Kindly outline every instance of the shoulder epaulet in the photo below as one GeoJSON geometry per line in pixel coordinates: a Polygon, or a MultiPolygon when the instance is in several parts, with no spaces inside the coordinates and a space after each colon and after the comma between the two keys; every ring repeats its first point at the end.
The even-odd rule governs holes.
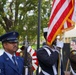
{"type": "Polygon", "coordinates": [[[53,52],[49,46],[45,45],[44,44],[43,49],[45,49],[49,55],[53,52]]]}

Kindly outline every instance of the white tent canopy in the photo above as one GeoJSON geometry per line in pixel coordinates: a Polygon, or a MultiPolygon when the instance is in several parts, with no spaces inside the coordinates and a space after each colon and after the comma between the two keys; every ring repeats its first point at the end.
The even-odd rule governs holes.
{"type": "Polygon", "coordinates": [[[65,38],[70,37],[76,37],[76,28],[73,29],[65,32],[64,35],[65,38]]]}

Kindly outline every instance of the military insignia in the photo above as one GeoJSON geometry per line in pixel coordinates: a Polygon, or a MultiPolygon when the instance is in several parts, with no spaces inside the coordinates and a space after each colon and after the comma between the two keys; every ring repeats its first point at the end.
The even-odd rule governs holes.
{"type": "Polygon", "coordinates": [[[18,56],[17,59],[19,59],[18,56]]]}
{"type": "Polygon", "coordinates": [[[6,58],[6,60],[9,60],[9,58],[6,58]]]}
{"type": "Polygon", "coordinates": [[[14,35],[17,33],[13,32],[13,36],[14,35]]]}

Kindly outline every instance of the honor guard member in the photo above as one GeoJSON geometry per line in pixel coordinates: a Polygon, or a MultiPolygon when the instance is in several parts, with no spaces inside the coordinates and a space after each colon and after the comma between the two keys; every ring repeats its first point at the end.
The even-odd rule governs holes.
{"type": "Polygon", "coordinates": [[[0,57],[0,75],[23,75],[23,59],[21,57],[17,56],[15,55],[17,54],[15,54],[18,49],[18,39],[19,35],[18,32],[12,31],[13,32],[9,32],[1,36],[0,35],[0,40],[2,43],[4,50],[3,56],[2,54],[0,57]]]}
{"type": "MultiPolygon", "coordinates": [[[[51,44],[50,46],[46,44],[47,45],[44,45],[40,48],[37,50],[37,55],[40,67],[41,67],[41,71],[39,75],[58,75],[58,63],[60,50],[63,46],[63,42],[62,41],[58,41],[55,39],[53,43],[52,42],[52,46],[51,44]]],[[[64,74],[62,63],[61,64],[61,75],[65,75],[64,74]]]]}
{"type": "Polygon", "coordinates": [[[70,53],[70,64],[71,74],[69,75],[76,75],[76,50],[72,50],[70,53]]]}

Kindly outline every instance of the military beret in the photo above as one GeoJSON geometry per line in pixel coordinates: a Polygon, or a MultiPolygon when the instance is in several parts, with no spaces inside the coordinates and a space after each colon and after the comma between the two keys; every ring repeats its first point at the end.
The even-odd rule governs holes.
{"type": "Polygon", "coordinates": [[[0,41],[3,42],[7,42],[5,41],[10,42],[18,42],[18,39],[19,33],[14,31],[10,31],[12,32],[8,32],[4,34],[1,36],[0,37],[0,41]]]}

